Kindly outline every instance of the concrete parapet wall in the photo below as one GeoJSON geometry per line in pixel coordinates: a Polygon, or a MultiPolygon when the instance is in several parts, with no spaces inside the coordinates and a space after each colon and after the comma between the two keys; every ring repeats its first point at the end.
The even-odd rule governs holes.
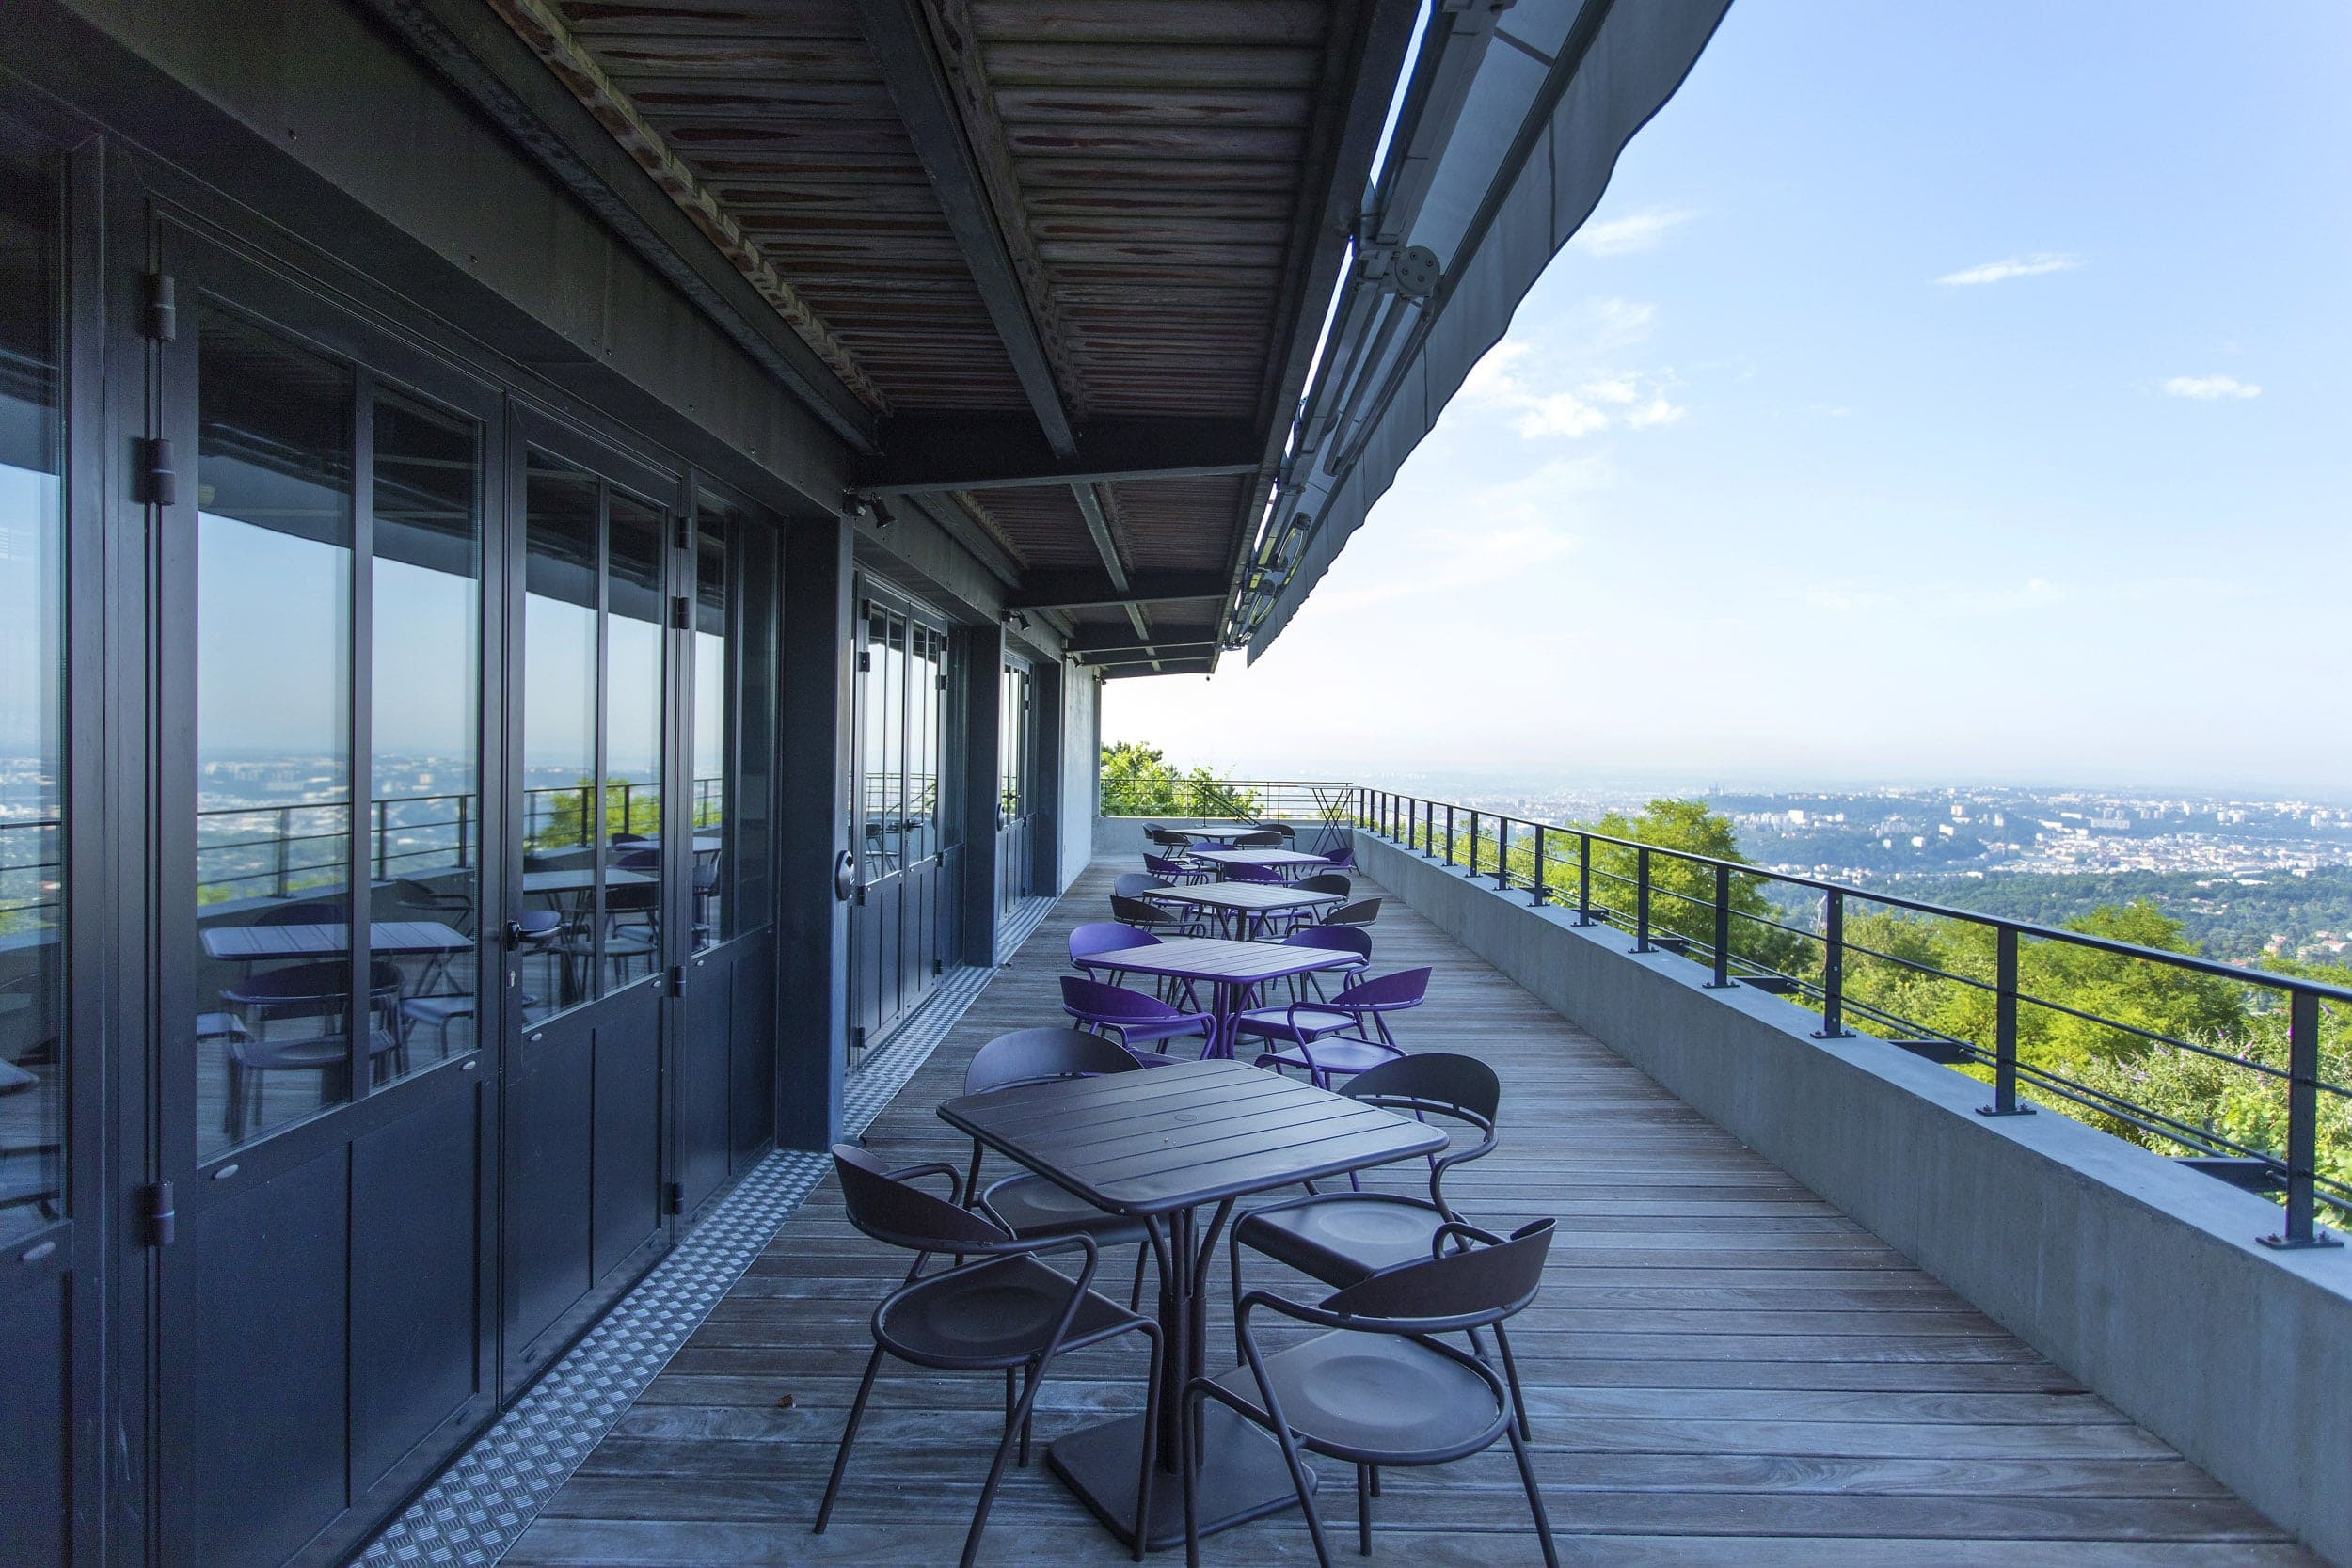
{"type": "Polygon", "coordinates": [[[1760,990],[1706,989],[1707,968],[1669,954],[1632,956],[1624,931],[1573,926],[1574,917],[1366,834],[1356,843],[1362,870],[1517,982],[1908,1257],[2340,1566],[2352,1559],[2352,1248],[2278,1253],[2256,1243],[2282,1222],[2277,1206],[2054,1112],[1995,1119],[1978,1115],[1990,1087],[1877,1039],[1818,1040],[1819,1016],[1760,990]]]}

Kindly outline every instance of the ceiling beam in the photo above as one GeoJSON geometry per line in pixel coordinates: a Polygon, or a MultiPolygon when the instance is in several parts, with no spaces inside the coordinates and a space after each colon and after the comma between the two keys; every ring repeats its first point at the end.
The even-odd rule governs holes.
{"type": "Polygon", "coordinates": [[[1263,459],[1263,436],[1246,420],[1199,418],[1096,420],[1080,432],[1073,451],[1057,453],[1041,438],[1034,421],[989,416],[893,418],[880,428],[881,452],[860,466],[855,488],[870,496],[1255,473],[1263,459]]]}
{"type": "Polygon", "coordinates": [[[1184,636],[1170,638],[1145,644],[1111,649],[1089,651],[1065,646],[1073,657],[1091,667],[1103,667],[1140,661],[1155,661],[1185,657],[1204,657],[1216,649],[1217,645],[1214,640],[1184,636]]]}
{"type": "Polygon", "coordinates": [[[1110,608],[1184,600],[1219,600],[1224,596],[1225,579],[1222,572],[1201,571],[1133,573],[1124,586],[1115,585],[1105,573],[1063,569],[1028,573],[1020,589],[1006,598],[1006,610],[1110,608]]]}
{"type": "Polygon", "coordinates": [[[1167,660],[1153,664],[1144,663],[1111,665],[1089,665],[1084,667],[1097,671],[1106,679],[1133,678],[1182,674],[1208,674],[1214,672],[1216,660],[1208,657],[1167,660]]]}
{"type": "Polygon", "coordinates": [[[1018,194],[984,85],[973,80],[950,82],[951,70],[968,78],[977,66],[966,53],[948,62],[936,46],[929,7],[921,0],[863,0],[853,8],[879,63],[884,82],[1049,448],[1061,459],[1074,455],[1078,442],[1047,336],[1051,304],[1025,235],[1021,248],[1032,256],[1027,277],[1017,265],[1008,232],[1023,222],[1018,194]]]}

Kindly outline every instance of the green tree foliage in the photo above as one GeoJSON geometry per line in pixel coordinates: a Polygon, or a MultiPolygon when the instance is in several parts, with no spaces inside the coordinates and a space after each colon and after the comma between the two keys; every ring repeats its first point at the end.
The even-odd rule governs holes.
{"type": "MultiPolygon", "coordinates": [[[[1612,811],[1587,826],[1593,833],[1672,852],[1649,857],[1652,928],[1689,939],[1712,951],[1716,873],[1712,866],[1677,857],[1689,855],[1746,864],[1732,822],[1695,799],[1658,798],[1633,816],[1612,811]]],[[[1756,879],[1732,874],[1729,889],[1731,951],[1734,958],[1784,974],[1798,973],[1810,962],[1809,944],[1794,933],[1775,928],[1786,917],[1756,879]]],[[[1594,898],[1629,916],[1634,905],[1640,851],[1620,845],[1596,843],[1593,847],[1594,898]]]]}
{"type": "Polygon", "coordinates": [[[1160,748],[1124,740],[1102,748],[1102,813],[1107,816],[1155,816],[1245,819],[1254,817],[1257,802],[1255,792],[1219,780],[1207,767],[1197,767],[1186,773],[1168,762],[1160,748]]]}

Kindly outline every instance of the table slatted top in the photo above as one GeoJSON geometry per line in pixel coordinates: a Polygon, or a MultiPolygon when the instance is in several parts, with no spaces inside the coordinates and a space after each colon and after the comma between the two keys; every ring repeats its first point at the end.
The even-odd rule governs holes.
{"type": "Polygon", "coordinates": [[[1178,937],[1153,945],[1087,955],[1088,966],[1128,974],[1154,974],[1221,984],[1248,985],[1318,970],[1355,964],[1361,960],[1350,951],[1294,946],[1275,942],[1178,937]]]}
{"type": "Polygon", "coordinates": [[[1229,882],[1170,889],[1145,895],[1150,901],[1260,911],[1298,908],[1342,901],[1339,894],[1305,889],[1290,884],[1229,882]]]}
{"type": "MultiPolygon", "coordinates": [[[[595,886],[597,875],[592,868],[576,868],[524,872],[522,880],[525,895],[539,895],[587,892],[595,886]]],[[[608,867],[603,874],[604,884],[609,888],[647,884],[659,879],[654,874],[627,868],[608,867]]]]}
{"type": "Polygon", "coordinates": [[[1103,1209],[1130,1215],[1166,1212],[1439,1151],[1447,1142],[1443,1130],[1272,1072],[1234,1062],[1201,1060],[1094,1078],[1041,1083],[950,1101],[938,1109],[942,1119],[1103,1209]]]}
{"type": "MultiPolygon", "coordinates": [[[[349,951],[349,927],[340,924],[294,924],[213,927],[202,932],[202,943],[208,956],[219,960],[236,961],[340,956],[349,951]]],[[[370,923],[369,946],[374,955],[459,952],[472,949],[474,941],[443,923],[417,921],[370,923]]]]}
{"type": "Polygon", "coordinates": [[[1232,848],[1226,849],[1187,851],[1191,859],[1215,864],[1249,864],[1279,868],[1330,864],[1326,856],[1302,851],[1274,848],[1232,848]]]}

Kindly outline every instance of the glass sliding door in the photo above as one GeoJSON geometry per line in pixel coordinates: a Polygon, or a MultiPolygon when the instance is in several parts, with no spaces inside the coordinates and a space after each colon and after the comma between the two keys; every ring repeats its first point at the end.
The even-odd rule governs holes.
{"type": "Polygon", "coordinates": [[[1025,660],[1007,658],[1001,670],[999,696],[997,847],[996,865],[998,919],[1009,916],[1029,894],[1032,821],[1033,711],[1031,669],[1025,660]]]}
{"type": "Polygon", "coordinates": [[[153,710],[160,931],[159,1177],[175,1193],[177,1239],[157,1253],[157,1449],[167,1456],[157,1531],[165,1564],[274,1563],[360,1530],[489,1408],[487,1258],[495,1075],[478,1070],[498,1026],[481,1014],[485,469],[497,396],[232,252],[167,227],[161,248],[180,290],[181,329],[158,353],[162,429],[185,457],[174,499],[158,504],[153,710]]]}
{"type": "Polygon", "coordinates": [[[685,954],[677,936],[691,926],[691,901],[673,871],[692,857],[677,842],[691,833],[690,789],[673,789],[675,643],[689,600],[671,598],[684,567],[675,545],[675,481],[551,421],[519,419],[514,455],[520,529],[507,689],[520,697],[508,721],[516,750],[507,787],[515,831],[506,868],[504,994],[517,1046],[509,1053],[503,1154],[505,1387],[516,1388],[649,1261],[662,1244],[665,977],[685,954]]]}
{"type": "Polygon", "coordinates": [[[691,782],[686,843],[690,958],[685,966],[677,1068],[676,1171],[682,1211],[690,1215],[771,1144],[774,1126],[774,1027],[771,838],[777,597],[775,525],[765,515],[706,488],[694,506],[687,774],[691,782]]]}
{"type": "Polygon", "coordinates": [[[860,875],[852,923],[850,1034],[853,1059],[928,999],[946,966],[951,904],[939,778],[946,719],[946,632],[910,602],[869,583],[861,600],[854,747],[860,765],[852,838],[859,846],[860,875]]]}

